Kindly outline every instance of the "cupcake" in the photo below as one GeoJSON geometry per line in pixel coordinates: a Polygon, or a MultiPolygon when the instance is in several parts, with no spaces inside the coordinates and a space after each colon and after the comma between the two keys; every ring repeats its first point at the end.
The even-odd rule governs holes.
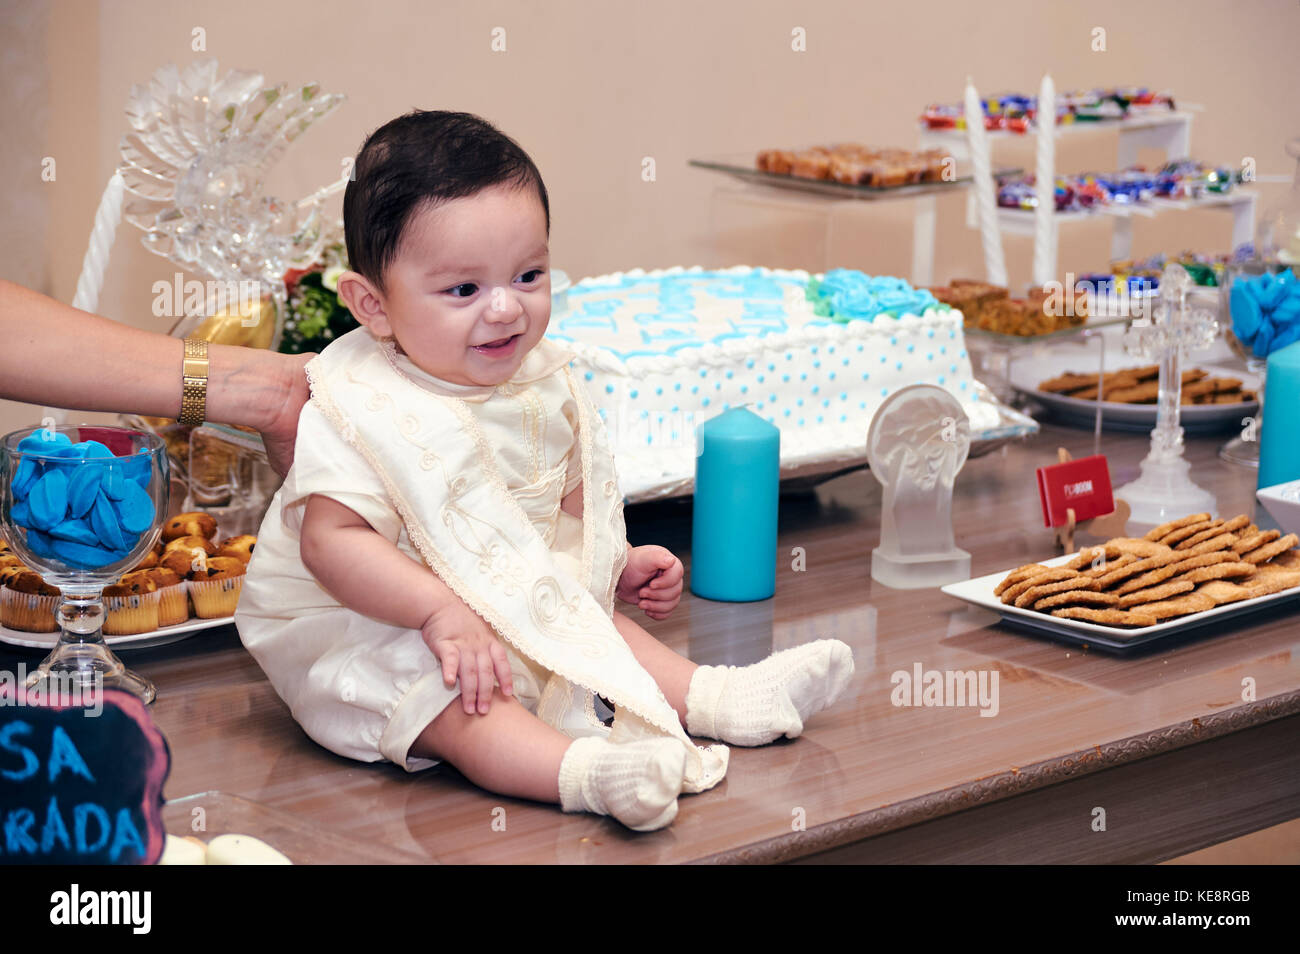
{"type": "Polygon", "coordinates": [[[35,571],[20,565],[13,565],[0,569],[0,624],[12,629],[30,632],[54,632],[58,630],[55,613],[61,595],[58,589],[47,584],[35,571]]]}
{"type": "Polygon", "coordinates": [[[158,566],[158,562],[160,554],[151,549],[144,556],[130,571],[133,572],[158,566]]]}
{"type": "Polygon", "coordinates": [[[206,570],[208,557],[205,551],[199,548],[190,549],[180,548],[165,552],[160,558],[158,566],[172,570],[182,580],[192,579],[192,574],[206,570]]]}
{"type": "Polygon", "coordinates": [[[162,627],[184,623],[189,619],[188,587],[186,581],[175,572],[165,567],[153,567],[128,575],[133,576],[137,573],[149,580],[154,584],[159,594],[159,626],[162,627]]]}
{"type": "Polygon", "coordinates": [[[216,555],[224,557],[233,557],[238,559],[246,565],[250,562],[257,540],[256,536],[250,535],[240,535],[222,541],[216,555]]]}
{"type": "Polygon", "coordinates": [[[118,583],[104,587],[103,600],[106,613],[102,631],[105,636],[133,635],[151,632],[159,628],[159,593],[154,583],[139,574],[126,574],[118,583]]]}
{"type": "Polygon", "coordinates": [[[217,557],[207,558],[205,570],[193,570],[190,577],[189,592],[197,616],[204,619],[232,616],[236,608],[246,570],[246,565],[235,557],[217,557]]]}
{"type": "Polygon", "coordinates": [[[195,535],[190,535],[173,539],[165,544],[163,556],[170,551],[179,549],[186,550],[201,549],[209,556],[217,555],[218,545],[210,539],[195,535]]]}
{"type": "Polygon", "coordinates": [[[216,535],[216,520],[208,514],[200,512],[188,512],[174,516],[165,521],[161,530],[161,541],[168,542],[185,536],[198,536],[210,540],[216,535]]]}

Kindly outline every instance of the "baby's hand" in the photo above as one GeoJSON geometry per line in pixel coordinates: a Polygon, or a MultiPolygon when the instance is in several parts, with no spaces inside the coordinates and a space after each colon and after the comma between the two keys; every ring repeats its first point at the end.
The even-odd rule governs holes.
{"type": "Polygon", "coordinates": [[[664,619],[679,604],[684,573],[681,561],[665,548],[653,545],[631,548],[626,567],[621,575],[616,591],[618,598],[629,603],[635,603],[652,619],[664,619]]]}
{"type": "Polygon", "coordinates": [[[494,688],[494,672],[505,696],[513,694],[511,669],[504,648],[488,625],[462,601],[458,599],[446,604],[431,614],[421,629],[423,639],[441,663],[445,685],[450,689],[459,677],[462,703],[467,714],[474,714],[476,703],[479,714],[488,714],[494,688]]]}

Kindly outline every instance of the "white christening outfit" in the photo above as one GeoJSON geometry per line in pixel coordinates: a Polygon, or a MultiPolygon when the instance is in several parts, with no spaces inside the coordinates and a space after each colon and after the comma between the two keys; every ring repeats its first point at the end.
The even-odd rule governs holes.
{"type": "Polygon", "coordinates": [[[299,557],[299,530],[308,496],[318,492],[350,507],[413,560],[427,566],[495,630],[507,650],[518,700],[547,723],[575,738],[600,735],[613,743],[663,737],[677,740],[686,752],[685,793],[709,789],[724,777],[729,753],[724,745],[695,746],[652,677],[641,667],[612,623],[614,592],[627,559],[623,503],[603,424],[568,364],[573,354],[545,338],[525,357],[518,372],[500,387],[459,385],[439,380],[416,367],[391,338],[379,339],[362,326],[336,340],[306,366],[312,393],[300,419],[293,466],[262,522],[235,617],[241,638],[308,735],[337,754],[365,761],[390,760],[413,772],[437,763],[407,755],[417,736],[460,692],[444,686],[440,664],[417,630],[392,626],[343,606],[318,583],[299,557]],[[582,482],[582,521],[560,510],[560,500],[582,482]],[[596,717],[594,693],[614,704],[615,719],[609,728],[596,717]]]}

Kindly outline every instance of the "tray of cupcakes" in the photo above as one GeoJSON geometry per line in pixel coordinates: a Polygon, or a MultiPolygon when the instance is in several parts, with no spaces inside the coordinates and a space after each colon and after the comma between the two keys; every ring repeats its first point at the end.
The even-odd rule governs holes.
{"type": "MultiPolygon", "coordinates": [[[[175,515],[163,523],[158,541],[138,564],[103,591],[105,641],[116,650],[156,646],[231,622],[256,540],[252,534],[221,538],[214,517],[201,511],[175,515]]],[[[26,565],[0,539],[0,642],[33,649],[52,649],[59,635],[55,614],[60,593],[26,565]]]]}

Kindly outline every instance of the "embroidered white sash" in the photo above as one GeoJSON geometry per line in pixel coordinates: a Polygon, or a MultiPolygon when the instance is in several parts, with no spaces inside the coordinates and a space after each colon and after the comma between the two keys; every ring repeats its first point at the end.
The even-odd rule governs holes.
{"type": "Polygon", "coordinates": [[[538,716],[570,735],[604,733],[592,710],[592,692],[610,701],[616,709],[609,740],[618,742],[653,736],[672,736],[687,748],[686,792],[709,789],[724,776],[729,755],[724,745],[694,746],[654,679],[640,665],[612,623],[614,589],[627,561],[621,498],[604,429],[586,393],[567,366],[561,372],[577,403],[583,484],[583,537],[581,578],[575,578],[553,554],[502,479],[493,454],[465,400],[429,391],[399,369],[393,339],[377,339],[363,326],[339,338],[306,366],[314,404],[378,473],[416,549],[435,573],[522,656],[552,673],[538,704],[538,716]],[[573,731],[575,717],[586,729],[573,731]]]}

